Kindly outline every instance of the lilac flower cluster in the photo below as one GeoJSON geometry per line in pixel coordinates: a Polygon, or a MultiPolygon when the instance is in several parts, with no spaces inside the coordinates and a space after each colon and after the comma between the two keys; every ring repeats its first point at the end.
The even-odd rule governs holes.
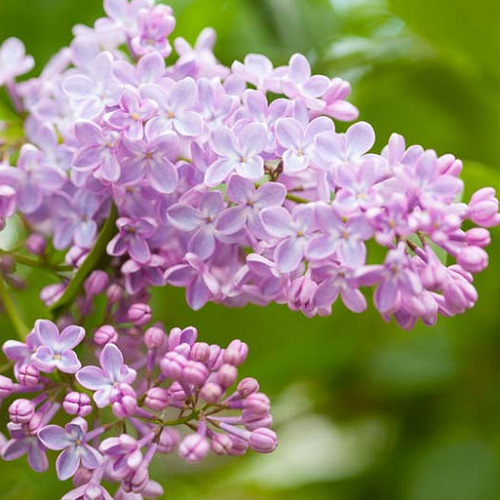
{"type": "Polygon", "coordinates": [[[368,308],[362,287],[374,287],[373,302],[385,321],[393,317],[404,328],[412,328],[419,319],[431,326],[440,315],[453,316],[473,306],[477,299],[472,276],[488,266],[489,228],[500,224],[499,203],[492,188],[479,189],[467,203],[462,200],[461,162],[451,155],[438,156],[434,151],[408,145],[395,133],[379,154],[372,152],[376,137],[371,125],[361,121],[338,133],[334,122],[356,120],[359,111],[347,101],[351,86],[341,79],[312,74],[307,58],[295,53],[286,66],[276,67],[265,56],[252,54],[226,68],[212,54],[216,36],[211,28],[203,30],[193,47],[183,38],[169,39],[176,22],[171,8],[148,0],[104,0],[105,15],[93,27],[75,26],[73,43],[57,53],[38,76],[17,84],[16,78],[32,69],[34,63],[19,40],[9,39],[0,46],[0,86],[5,86],[24,125],[24,136],[0,141],[0,229],[15,215],[23,224],[25,249],[0,250],[0,299],[20,339],[5,342],[3,349],[13,376],[0,375],[0,400],[8,399],[10,441],[0,443],[1,456],[8,461],[27,455],[30,466],[39,472],[48,469],[47,450],[57,450],[56,469],[59,480],[73,478],[74,488],[63,499],[112,498],[102,483],[118,482],[117,500],[162,496],[162,486],[149,478],[148,468],[155,455],[176,452],[188,462],[199,462],[210,452],[240,456],[249,448],[262,453],[274,451],[278,440],[271,428],[270,401],[251,377],[237,382],[238,368],[247,356],[248,346],[237,339],[224,348],[198,341],[195,328],[173,329],[167,336],[161,324],[152,324],[151,288],[168,285],[185,288],[187,302],[195,311],[210,301],[230,305],[281,303],[308,316],[329,314],[338,297],[354,313],[368,308]],[[30,332],[17,312],[5,283],[20,286],[15,264],[44,268],[58,278],[40,293],[51,320],[38,320],[30,332]],[[83,327],[89,318],[101,326],[87,336],[83,327]]]}
{"type": "Polygon", "coordinates": [[[99,366],[82,365],[76,352],[85,336],[83,328],[71,324],[60,331],[52,321],[38,320],[25,342],[10,340],[2,346],[6,357],[14,363],[14,380],[0,375],[0,400],[10,398],[8,430],[11,438],[0,447],[3,460],[13,460],[27,455],[30,466],[41,473],[48,468],[47,450],[59,451],[55,465],[58,478],[62,481],[73,478],[75,489],[65,495],[63,499],[98,498],[112,498],[101,484],[102,480],[120,483],[115,498],[152,498],[163,494],[162,486],[149,478],[148,467],[155,455],[176,452],[187,462],[200,462],[211,451],[221,455],[242,455],[250,448],[260,453],[270,453],[277,445],[276,434],[269,428],[272,422],[269,398],[259,391],[259,385],[254,378],[243,378],[232,391],[238,377],[238,367],[246,360],[248,346],[237,339],[224,348],[197,341],[197,330],[191,327],[183,329],[173,328],[167,336],[161,325],[150,326],[140,335],[133,329],[122,327],[119,332],[107,325],[96,330],[93,345],[99,366]],[[68,422],[62,427],[50,422],[54,420],[68,422]],[[183,426],[188,431],[182,435],[176,428],[183,426]],[[129,365],[124,362],[124,355],[131,360],[129,365]],[[89,431],[89,421],[94,425],[89,431]]]}
{"type": "MultiPolygon", "coordinates": [[[[451,155],[439,156],[418,146],[407,147],[402,136],[393,135],[381,154],[370,153],[376,139],[371,125],[360,121],[339,134],[332,119],[351,120],[357,117],[357,109],[346,101],[350,88],[344,80],[312,74],[308,61],[300,53],[292,56],[287,66],[275,68],[263,55],[250,55],[228,68],[218,63],[211,51],[216,37],[210,28],[203,31],[193,48],[182,37],[173,41],[178,59],[167,66],[164,59],[173,51],[168,39],[176,23],[170,8],[147,0],[106,0],[106,17],[98,20],[93,28],[76,26],[71,46],[60,51],[38,77],[15,86],[15,92],[29,114],[25,125],[28,143],[22,146],[16,168],[1,167],[0,216],[7,217],[15,205],[35,229],[51,239],[56,249],[68,250],[67,262],[78,267],[95,243],[112,204],[118,208],[117,233],[106,246],[117,270],[115,282],[133,296],[163,284],[185,287],[188,304],[196,310],[210,300],[231,305],[285,303],[307,315],[328,314],[339,295],[347,308],[358,313],[368,307],[360,287],[375,286],[374,304],[386,320],[393,315],[403,328],[411,328],[419,318],[432,325],[439,315],[455,315],[471,307],[478,297],[471,276],[488,266],[484,248],[491,241],[486,228],[500,223],[495,192],[489,188],[476,192],[468,204],[458,201],[464,186],[458,176],[463,165],[451,155]],[[385,251],[384,261],[370,262],[366,253],[370,240],[385,251]],[[437,246],[455,261],[449,266],[436,255],[437,246]],[[464,230],[461,225],[469,220],[481,227],[464,230]]],[[[12,65],[0,65],[0,79],[12,79],[12,65]]],[[[30,61],[16,48],[17,65],[28,70],[30,61]]]]}

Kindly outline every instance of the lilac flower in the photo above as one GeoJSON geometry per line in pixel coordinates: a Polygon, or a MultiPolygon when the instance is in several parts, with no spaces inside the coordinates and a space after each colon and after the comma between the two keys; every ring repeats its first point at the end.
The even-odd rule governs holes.
{"type": "Polygon", "coordinates": [[[293,118],[284,118],[279,120],[276,124],[276,138],[278,142],[285,150],[283,154],[283,158],[284,172],[289,175],[293,175],[306,169],[314,161],[316,148],[315,139],[318,134],[326,132],[334,133],[334,126],[332,121],[324,117],[320,117],[310,122],[305,130],[299,122],[293,118]]]}
{"type": "Polygon", "coordinates": [[[286,96],[290,98],[300,98],[304,100],[310,108],[321,108],[322,104],[318,101],[320,97],[324,95],[328,88],[330,83],[329,79],[322,75],[317,75],[311,76],[311,69],[308,61],[302,54],[294,54],[290,59],[288,68],[286,68],[286,79],[281,80],[281,89],[286,96]]]}
{"type": "Polygon", "coordinates": [[[141,88],[141,94],[144,98],[148,98],[155,102],[159,109],[159,115],[148,122],[146,126],[146,132],[150,138],[157,136],[162,135],[169,130],[173,129],[182,136],[193,137],[200,135],[203,130],[203,123],[201,119],[195,112],[191,111],[196,101],[197,93],[197,88],[193,78],[186,78],[178,82],[169,82],[169,87],[167,91],[164,87],[155,84],[145,85],[141,88]]]}
{"type": "Polygon", "coordinates": [[[128,252],[130,256],[139,263],[143,264],[148,262],[151,258],[151,252],[147,242],[148,238],[152,237],[156,230],[157,224],[155,220],[150,218],[144,218],[131,219],[124,217],[118,219],[116,224],[120,232],[108,243],[107,250],[108,254],[115,256],[120,256],[128,252]]]}
{"type": "Polygon", "coordinates": [[[384,314],[391,314],[398,310],[401,304],[405,300],[411,300],[423,292],[423,288],[420,279],[413,269],[409,257],[406,253],[404,243],[400,243],[396,249],[389,251],[386,257],[384,265],[363,266],[356,271],[354,276],[360,285],[369,286],[376,283],[380,283],[375,292],[374,297],[375,304],[378,310],[384,314]]]}
{"type": "Polygon", "coordinates": [[[125,88],[119,102],[121,109],[112,112],[105,120],[116,130],[123,130],[126,138],[132,140],[141,140],[143,137],[143,123],[153,117],[156,111],[156,107],[152,101],[148,99],[141,100],[139,92],[132,88],[125,88]]]}
{"type": "Polygon", "coordinates": [[[37,333],[33,331],[25,338],[25,343],[15,340],[7,340],[3,345],[2,349],[6,357],[11,361],[15,361],[14,370],[16,375],[21,366],[30,364],[32,357],[41,343],[37,333]]]}
{"type": "Polygon", "coordinates": [[[299,205],[293,208],[292,213],[281,207],[273,207],[264,209],[261,214],[261,218],[265,229],[268,233],[279,241],[274,253],[274,258],[280,271],[289,272],[296,270],[299,266],[303,259],[305,254],[305,249],[311,237],[313,230],[314,213],[311,206],[301,206],[299,205]]]}
{"type": "Polygon", "coordinates": [[[109,405],[111,393],[116,384],[123,382],[130,385],[136,378],[136,371],[124,364],[123,354],[115,344],[108,343],[103,349],[99,357],[101,368],[94,366],[83,367],[76,375],[77,380],[82,386],[95,392],[93,397],[99,409],[109,405]]]}
{"type": "Polygon", "coordinates": [[[314,236],[308,244],[306,251],[307,257],[313,260],[318,260],[330,257],[337,251],[341,263],[354,268],[365,263],[366,255],[366,247],[363,241],[370,238],[373,233],[373,229],[364,215],[356,215],[349,218],[347,222],[344,222],[334,207],[319,203],[314,209],[318,227],[320,234],[314,236]]]}
{"type": "Polygon", "coordinates": [[[180,146],[178,137],[172,132],[168,132],[151,140],[128,141],[124,141],[124,145],[127,150],[127,158],[123,163],[123,172],[119,182],[122,183],[131,184],[141,179],[145,175],[151,187],[160,193],[168,194],[174,192],[178,184],[178,174],[177,169],[174,164],[177,158],[179,152],[180,146]]]}
{"type": "Polygon", "coordinates": [[[214,253],[216,246],[216,240],[219,236],[216,223],[218,215],[223,211],[224,204],[221,192],[215,191],[206,193],[200,196],[199,210],[189,205],[180,203],[174,205],[168,209],[167,216],[170,223],[179,230],[192,233],[188,243],[188,251],[196,254],[202,259],[207,259],[214,253]]]}
{"type": "Polygon", "coordinates": [[[214,150],[219,156],[219,159],[210,166],[205,175],[205,182],[207,186],[214,187],[226,180],[234,170],[240,176],[256,181],[264,175],[264,161],[259,155],[266,146],[267,142],[267,134],[263,124],[248,124],[241,130],[237,138],[233,131],[226,127],[220,127],[214,131],[211,137],[211,143],[214,150]]]}
{"type": "Polygon", "coordinates": [[[94,171],[97,177],[109,182],[115,182],[119,179],[121,171],[119,163],[117,159],[116,152],[118,137],[118,133],[100,129],[102,128],[93,122],[89,121],[80,121],[75,126],[75,134],[77,138],[83,145],[76,153],[73,159],[73,167],[78,171],[86,172],[90,171],[94,171]]]}
{"type": "Polygon", "coordinates": [[[77,417],[67,424],[64,429],[56,425],[49,425],[42,428],[38,431],[37,436],[46,448],[53,450],[63,450],[59,455],[56,462],[56,469],[58,478],[62,481],[74,476],[81,462],[83,466],[90,470],[95,469],[102,464],[102,457],[97,450],[87,444],[87,432],[88,428],[87,423],[83,418],[77,417]]]}
{"type": "Polygon", "coordinates": [[[237,61],[233,62],[231,69],[233,73],[242,77],[248,82],[254,85],[259,91],[264,92],[275,86],[276,85],[272,85],[274,79],[272,75],[273,71],[273,64],[267,57],[257,54],[248,54],[245,58],[243,63],[237,61]]]}
{"type": "Polygon", "coordinates": [[[7,425],[11,438],[2,448],[1,453],[2,458],[7,461],[15,460],[26,454],[28,455],[28,462],[31,468],[38,472],[43,472],[47,470],[48,466],[48,462],[45,449],[35,434],[31,434],[25,426],[21,424],[17,424],[10,422],[7,425]]]}
{"type": "Polygon", "coordinates": [[[17,38],[10,38],[5,40],[0,47],[0,87],[6,84],[12,83],[16,77],[24,74],[30,71],[34,66],[34,60],[32,57],[25,54],[25,48],[23,43],[17,38]]]}
{"type": "Polygon", "coordinates": [[[81,364],[73,348],[80,344],[85,335],[84,329],[78,326],[69,326],[63,329],[60,334],[56,325],[50,321],[46,320],[37,320],[35,324],[34,330],[40,341],[40,344],[32,358],[33,363],[41,370],[45,372],[51,372],[55,369],[67,373],[75,373],[80,369],[81,364]]]}
{"type": "Polygon", "coordinates": [[[173,266],[168,269],[164,275],[166,282],[174,286],[186,287],[186,299],[188,303],[193,310],[199,310],[211,297],[218,296],[220,289],[217,279],[211,274],[209,269],[196,254],[187,253],[184,259],[186,263],[173,266]]]}

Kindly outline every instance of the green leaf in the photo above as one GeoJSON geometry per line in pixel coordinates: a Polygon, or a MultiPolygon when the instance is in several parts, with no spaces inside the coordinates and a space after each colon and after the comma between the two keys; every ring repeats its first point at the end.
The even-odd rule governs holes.
{"type": "Polygon", "coordinates": [[[52,305],[50,309],[54,317],[58,317],[64,312],[67,307],[71,306],[80,293],[86,278],[94,269],[102,268],[108,259],[106,252],[106,246],[116,232],[116,226],[115,224],[118,214],[116,206],[112,204],[108,218],[103,226],[96,242],[93,248],[85,260],[71,280],[66,288],[64,293],[58,301],[52,305]]]}

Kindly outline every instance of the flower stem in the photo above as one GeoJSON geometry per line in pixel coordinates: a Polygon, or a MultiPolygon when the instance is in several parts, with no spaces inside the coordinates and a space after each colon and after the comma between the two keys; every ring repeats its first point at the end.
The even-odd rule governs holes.
{"type": "Polygon", "coordinates": [[[25,324],[14,305],[14,304],[9,294],[6,286],[4,281],[2,277],[0,277],[0,299],[4,307],[6,313],[15,329],[18,336],[21,340],[24,340],[30,330],[25,324]]]}
{"type": "Polygon", "coordinates": [[[309,203],[309,200],[297,196],[289,193],[285,196],[287,197],[285,198],[296,203],[305,204],[305,203],[309,203]]]}

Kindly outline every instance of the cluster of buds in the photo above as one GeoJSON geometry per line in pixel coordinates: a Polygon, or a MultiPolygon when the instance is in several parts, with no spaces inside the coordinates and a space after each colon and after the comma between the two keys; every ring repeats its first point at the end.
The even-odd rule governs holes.
{"type": "Polygon", "coordinates": [[[57,476],[61,480],[73,478],[76,489],[63,498],[107,498],[101,480],[120,483],[116,498],[126,498],[125,493],[139,494],[149,498],[162,495],[162,487],[148,478],[148,467],[155,455],[176,452],[189,463],[202,461],[211,451],[220,455],[243,455],[249,448],[260,453],[270,453],[277,447],[277,436],[271,429],[270,401],[254,378],[246,378],[238,382],[238,366],[246,360],[248,345],[238,340],[232,341],[226,348],[197,341],[197,331],[194,327],[172,329],[168,335],[160,324],[148,327],[139,338],[137,332],[124,328],[103,340],[103,331],[110,331],[109,325],[99,328],[94,337],[95,355],[100,366],[82,365],[77,353],[85,337],[85,331],[80,326],[68,325],[60,332],[57,326],[49,320],[38,320],[25,342],[10,340],[4,344],[3,350],[8,359],[14,363],[14,380],[0,375],[0,398],[12,400],[8,406],[10,440],[4,442],[1,448],[2,459],[13,460],[27,454],[30,466],[41,473],[48,468],[47,449],[60,452],[56,461],[57,476]],[[50,423],[55,418],[68,421],[64,427],[50,423]],[[92,496],[92,491],[99,491],[100,496],[92,496]]]}

